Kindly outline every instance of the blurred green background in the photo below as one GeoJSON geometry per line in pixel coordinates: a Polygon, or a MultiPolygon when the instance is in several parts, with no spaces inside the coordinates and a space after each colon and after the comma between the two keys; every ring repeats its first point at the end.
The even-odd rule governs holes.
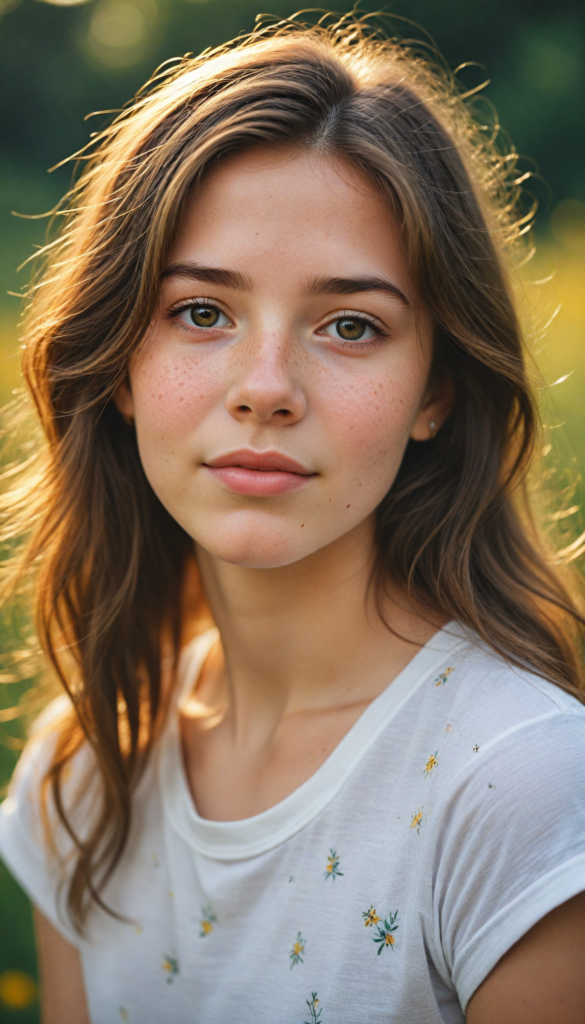
{"type": "MultiPolygon", "coordinates": [[[[551,429],[543,450],[548,480],[556,485],[557,517],[575,533],[580,527],[581,472],[585,461],[585,199],[584,4],[566,0],[404,0],[393,0],[384,10],[415,22],[431,34],[452,68],[471,60],[484,68],[470,67],[461,74],[470,87],[489,77],[485,95],[497,108],[504,133],[510,135],[523,157],[523,169],[536,172],[528,187],[539,200],[535,256],[522,270],[521,303],[539,367],[547,384],[571,374],[552,390],[543,390],[544,418],[551,429]]],[[[47,170],[89,140],[90,133],[107,121],[107,113],[85,121],[88,112],[118,109],[163,60],[217,44],[253,26],[258,0],[89,0],[81,2],[30,0],[0,0],[0,405],[4,405],[20,387],[18,363],[18,300],[8,296],[26,284],[27,268],[15,270],[43,240],[47,222],[13,217],[12,211],[31,216],[45,213],[67,188],[71,177],[71,164],[47,174],[47,170]]],[[[36,1022],[39,1018],[35,987],[36,970],[29,904],[0,863],[0,1021],[36,1022]]],[[[5,786],[22,745],[26,720],[11,718],[8,710],[21,696],[22,686],[0,675],[0,791],[5,786]]],[[[0,644],[6,649],[19,645],[27,620],[20,612],[4,623],[0,644]]],[[[267,13],[283,17],[297,10],[288,0],[271,0],[267,13]]],[[[403,24],[402,33],[420,38],[422,32],[403,24]]],[[[335,10],[346,11],[353,5],[338,3],[335,10]]],[[[363,11],[378,9],[375,5],[363,2],[363,11]]]]}

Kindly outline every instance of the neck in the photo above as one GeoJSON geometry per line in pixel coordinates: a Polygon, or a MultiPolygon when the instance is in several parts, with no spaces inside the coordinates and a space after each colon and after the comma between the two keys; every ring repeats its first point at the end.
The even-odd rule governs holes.
{"type": "Polygon", "coordinates": [[[221,687],[237,733],[275,728],[284,716],[298,712],[320,710],[345,704],[368,702],[381,692],[442,623],[428,621],[407,604],[404,593],[390,586],[382,613],[391,630],[381,621],[369,583],[374,551],[372,518],[330,545],[299,562],[274,569],[255,569],[228,564],[199,549],[197,555],[202,584],[213,616],[220,633],[224,662],[208,696],[212,704],[217,701],[217,687],[221,687]]]}

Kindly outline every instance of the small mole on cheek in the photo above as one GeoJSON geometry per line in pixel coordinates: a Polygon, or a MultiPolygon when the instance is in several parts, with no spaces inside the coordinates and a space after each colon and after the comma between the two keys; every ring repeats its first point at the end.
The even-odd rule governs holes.
{"type": "Polygon", "coordinates": [[[301,524],[301,528],[303,528],[305,524],[301,524]]]}
{"type": "Polygon", "coordinates": [[[350,504],[349,503],[346,507],[347,509],[350,508],[350,504]]]}

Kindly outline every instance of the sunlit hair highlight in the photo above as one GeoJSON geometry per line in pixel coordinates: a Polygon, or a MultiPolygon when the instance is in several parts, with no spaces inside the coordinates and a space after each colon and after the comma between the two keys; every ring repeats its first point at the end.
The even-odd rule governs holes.
{"type": "Polygon", "coordinates": [[[260,27],[251,36],[164,68],[79,158],[86,166],[59,211],[64,229],[45,254],[45,268],[32,287],[25,337],[24,374],[46,437],[44,474],[16,504],[34,527],[19,570],[34,570],[38,634],[46,655],[71,700],[73,711],[61,725],[45,786],[77,850],[68,893],[69,913],[79,929],[119,860],[130,832],[133,790],[160,728],[186,623],[202,607],[190,539],[159,502],[142,470],[133,426],[124,421],[112,399],[152,319],[168,254],[187,198],[203,176],[225,156],[260,146],[314,149],[358,166],[384,195],[399,220],[411,280],[436,325],[433,375],[450,379],[455,395],[453,414],[430,442],[409,442],[397,479],[378,509],[375,583],[381,609],[386,581],[402,584],[428,613],[460,620],[513,665],[526,667],[571,692],[580,693],[580,614],[563,579],[541,548],[526,498],[525,478],[538,434],[538,418],[506,263],[506,252],[516,254],[530,218],[518,205],[520,190],[514,154],[498,152],[492,134],[475,123],[454,76],[424,48],[381,37],[370,20],[353,15],[307,27],[298,19],[260,27]],[[93,749],[102,793],[90,831],[81,834],[63,797],[64,767],[85,742],[93,749]]]}

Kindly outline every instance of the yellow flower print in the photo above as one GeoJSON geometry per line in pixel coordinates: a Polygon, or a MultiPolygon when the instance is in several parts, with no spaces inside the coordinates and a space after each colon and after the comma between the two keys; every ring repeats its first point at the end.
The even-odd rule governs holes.
{"type": "Polygon", "coordinates": [[[298,932],[296,941],[294,943],[290,953],[291,969],[299,963],[304,963],[303,957],[302,955],[305,951],[306,940],[303,939],[301,932],[298,932]]]}
{"type": "Polygon", "coordinates": [[[369,910],[361,914],[363,918],[365,927],[371,927],[377,925],[381,918],[377,914],[375,909],[371,905],[369,910]]]}
{"type": "Polygon", "coordinates": [[[437,757],[438,751],[434,751],[436,752],[430,756],[425,766],[424,775],[428,776],[438,764],[437,757]]]}
{"type": "Polygon", "coordinates": [[[200,937],[204,937],[210,934],[214,929],[214,924],[216,923],[217,919],[210,906],[202,906],[200,925],[201,928],[200,933],[200,937]]]}
{"type": "Polygon", "coordinates": [[[444,685],[450,675],[454,671],[454,667],[449,667],[435,679],[434,682],[437,687],[444,685]]]}
{"type": "Polygon", "coordinates": [[[320,1002],[315,991],[312,994],[311,1000],[306,999],[306,1004],[310,1012],[310,1021],[305,1021],[304,1024],[324,1024],[321,1017],[322,1009],[316,1010],[320,1002]]]}
{"type": "Polygon", "coordinates": [[[340,859],[336,852],[332,849],[330,849],[330,853],[327,859],[328,860],[326,870],[324,876],[326,880],[330,877],[332,877],[334,881],[336,877],[344,875],[339,869],[339,865],[340,859]]]}
{"type": "Polygon", "coordinates": [[[168,975],[166,980],[168,984],[172,984],[175,976],[179,974],[179,964],[177,959],[166,955],[163,958],[162,968],[168,975]]]}
{"type": "Polygon", "coordinates": [[[420,828],[422,824],[423,818],[423,808],[419,808],[412,818],[409,828],[412,829],[416,829],[418,835],[420,833],[420,828]]]}
{"type": "Polygon", "coordinates": [[[126,1008],[120,1005],[119,1010],[119,1015],[120,1021],[124,1022],[128,1022],[129,1018],[128,1012],[126,1008]]]}
{"type": "Polygon", "coordinates": [[[377,935],[373,936],[373,941],[379,945],[377,952],[379,956],[382,952],[382,950],[389,947],[394,951],[394,948],[396,940],[393,934],[398,928],[396,922],[398,911],[393,914],[390,913],[384,920],[382,925],[377,927],[377,935]]]}

